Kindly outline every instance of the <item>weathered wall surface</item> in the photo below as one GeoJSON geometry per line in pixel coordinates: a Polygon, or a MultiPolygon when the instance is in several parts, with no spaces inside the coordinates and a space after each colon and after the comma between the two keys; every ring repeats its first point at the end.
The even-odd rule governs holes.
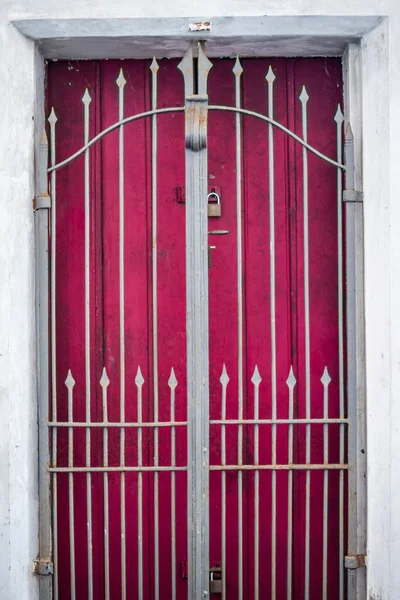
{"type": "Polygon", "coordinates": [[[37,461],[34,301],[34,238],[32,204],[34,192],[34,134],[41,117],[42,62],[35,52],[34,44],[19,33],[9,22],[15,19],[99,19],[97,26],[101,31],[102,19],[147,17],[156,19],[188,16],[202,18],[245,16],[328,16],[337,15],[390,17],[363,38],[362,47],[362,111],[365,212],[366,320],[368,475],[368,587],[370,600],[395,600],[400,599],[400,571],[396,565],[400,552],[400,276],[400,179],[398,175],[400,160],[400,7],[398,0],[316,0],[195,0],[189,4],[186,0],[174,0],[170,2],[139,0],[68,0],[5,0],[0,11],[0,127],[2,143],[0,147],[1,214],[0,219],[0,573],[0,599],[34,600],[37,596],[37,585],[31,573],[32,560],[37,554],[37,461]]]}
{"type": "Polygon", "coordinates": [[[36,91],[35,79],[40,73],[35,67],[35,51],[33,43],[27,40],[8,23],[7,12],[5,7],[0,12],[0,86],[2,91],[0,103],[0,129],[1,133],[0,156],[1,205],[0,228],[0,526],[0,596],[3,600],[14,598],[35,599],[37,583],[31,573],[33,559],[37,553],[37,446],[35,368],[34,257],[34,240],[32,204],[34,176],[33,137],[35,126],[34,120],[36,91]]]}

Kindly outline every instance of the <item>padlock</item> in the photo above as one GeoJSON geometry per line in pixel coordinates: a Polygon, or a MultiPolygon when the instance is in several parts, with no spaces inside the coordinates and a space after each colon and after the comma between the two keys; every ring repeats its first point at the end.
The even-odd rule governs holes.
{"type": "Polygon", "coordinates": [[[210,587],[209,589],[210,595],[217,594],[222,594],[222,571],[221,567],[217,566],[210,569],[210,587]]]}
{"type": "Polygon", "coordinates": [[[221,200],[220,196],[217,192],[213,191],[212,192],[208,194],[207,198],[208,206],[208,217],[220,217],[221,215],[221,200]],[[210,202],[210,198],[215,199],[215,201],[210,202]]]}

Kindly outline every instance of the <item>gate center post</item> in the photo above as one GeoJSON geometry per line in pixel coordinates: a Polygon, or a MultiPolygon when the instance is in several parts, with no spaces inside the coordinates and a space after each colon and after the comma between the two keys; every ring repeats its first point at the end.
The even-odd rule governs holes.
{"type": "Polygon", "coordinates": [[[188,599],[209,598],[209,335],[208,312],[208,250],[207,227],[207,123],[208,112],[207,77],[212,64],[205,55],[203,45],[199,43],[197,83],[194,78],[193,46],[189,48],[179,67],[183,74],[185,85],[185,162],[186,184],[186,319],[187,353],[188,472],[188,599]]]}

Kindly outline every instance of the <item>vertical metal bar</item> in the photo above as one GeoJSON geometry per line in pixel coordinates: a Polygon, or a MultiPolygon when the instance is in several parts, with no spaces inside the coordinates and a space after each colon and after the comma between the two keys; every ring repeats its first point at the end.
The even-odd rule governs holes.
{"type": "MultiPolygon", "coordinates": [[[[176,600],[176,475],[174,470],[171,473],[171,578],[172,582],[171,591],[171,600],[176,600]]],[[[168,384],[170,388],[170,419],[173,424],[175,421],[175,390],[177,386],[177,382],[174,370],[172,367],[168,384]]],[[[171,426],[171,465],[172,467],[176,466],[176,429],[174,425],[171,426]]]]}
{"type": "MultiPolygon", "coordinates": [[[[143,485],[142,472],[138,471],[138,508],[137,512],[138,516],[138,600],[143,600],[143,485]]],[[[137,419],[139,426],[142,422],[142,387],[144,383],[144,379],[142,375],[140,367],[138,367],[137,373],[135,379],[135,383],[137,387],[137,419]]],[[[138,429],[137,445],[138,451],[138,466],[141,467],[143,463],[142,450],[142,429],[140,426],[138,429]]]]}
{"type": "MultiPolygon", "coordinates": [[[[268,168],[269,180],[269,210],[270,232],[270,318],[271,340],[271,386],[272,408],[272,419],[277,419],[276,390],[276,321],[275,298],[275,203],[274,194],[275,190],[274,175],[274,128],[272,124],[268,124],[268,149],[269,164],[268,168]]],[[[272,512],[271,517],[271,600],[275,600],[276,596],[276,469],[271,472],[271,508],[272,512]]],[[[268,117],[274,119],[273,90],[275,76],[270,65],[266,78],[268,85],[268,117]]],[[[272,464],[276,466],[276,425],[272,423],[272,464]]]]}
{"type": "MultiPolygon", "coordinates": [[[[226,600],[226,472],[222,470],[221,475],[221,552],[222,600],[226,600]]],[[[220,381],[222,388],[221,417],[222,421],[226,421],[226,404],[227,386],[229,382],[229,377],[227,373],[225,364],[224,363],[220,381]]],[[[226,466],[226,426],[222,423],[221,428],[221,464],[226,466]]]]}
{"type": "MultiPolygon", "coordinates": [[[[109,600],[110,596],[110,563],[109,540],[109,497],[108,474],[106,470],[103,474],[104,513],[104,564],[105,586],[105,600],[109,600]]],[[[108,423],[107,389],[110,383],[105,367],[104,366],[100,383],[102,390],[102,402],[103,422],[108,423]]],[[[103,465],[105,469],[108,467],[108,429],[106,425],[103,429],[103,465]]]]}
{"type": "MultiPolygon", "coordinates": [[[[52,201],[51,218],[51,376],[52,398],[52,420],[57,423],[57,393],[56,362],[56,171],[51,171],[51,197],[52,201]]],[[[53,552],[54,574],[53,578],[54,590],[54,600],[58,600],[59,591],[58,586],[58,516],[57,493],[57,473],[53,473],[52,480],[53,530],[53,552]]],[[[53,107],[48,120],[50,125],[51,155],[51,166],[56,165],[56,125],[57,119],[53,107]]],[[[57,427],[52,428],[52,463],[53,467],[57,467],[57,427]]]]}
{"type": "MultiPolygon", "coordinates": [[[[305,343],[305,366],[306,398],[306,418],[310,420],[311,410],[310,369],[310,333],[309,298],[309,244],[308,221],[308,160],[307,151],[303,146],[303,225],[304,247],[304,301],[305,343]]],[[[310,470],[306,470],[306,501],[305,546],[305,600],[308,600],[309,596],[310,556],[310,470]]],[[[302,133],[304,141],[307,141],[307,105],[309,98],[305,86],[303,86],[302,91],[299,97],[302,107],[302,133]]],[[[306,424],[306,463],[309,464],[311,460],[311,432],[310,425],[306,424]]]]}
{"type": "MultiPolygon", "coordinates": [[[[186,221],[186,304],[188,431],[188,563],[189,570],[188,598],[206,598],[209,594],[209,408],[208,297],[208,252],[207,229],[207,119],[208,96],[204,95],[186,96],[185,103],[185,115],[186,221]]],[[[205,56],[203,47],[199,43],[199,53],[198,76],[203,88],[212,64],[205,56]]],[[[192,56],[192,48],[190,48],[180,68],[186,70],[188,57],[192,56]]]]}
{"type": "MultiPolygon", "coordinates": [[[[91,417],[91,376],[90,353],[90,175],[89,148],[84,153],[84,185],[85,207],[85,374],[86,396],[86,422],[90,423],[91,417]]],[[[87,501],[88,561],[88,590],[89,600],[93,600],[93,566],[92,543],[92,507],[91,484],[91,473],[87,471],[86,480],[87,501]]],[[[84,105],[84,143],[87,144],[89,140],[90,122],[90,108],[91,98],[86,88],[82,101],[84,105]]],[[[90,468],[91,458],[91,434],[90,427],[86,427],[86,466],[90,468]]]]}
{"type": "MultiPolygon", "coordinates": [[[[287,600],[292,600],[292,553],[293,531],[293,471],[288,469],[288,519],[287,542],[287,600]]],[[[294,417],[294,388],[296,384],[296,380],[292,365],[290,368],[289,375],[286,381],[289,391],[289,418],[291,421],[294,417]]],[[[288,463],[293,465],[293,423],[289,424],[288,441],[288,463]]]]}
{"type": "MultiPolygon", "coordinates": [[[[254,477],[254,600],[259,600],[259,516],[259,470],[255,470],[254,477]]],[[[259,418],[259,387],[262,380],[257,365],[256,366],[251,380],[254,386],[254,418],[255,422],[254,429],[254,464],[259,466],[259,426],[257,422],[259,418]]]]}
{"type": "MultiPolygon", "coordinates": [[[[40,559],[48,561],[52,559],[51,501],[50,495],[51,481],[50,474],[47,468],[50,462],[49,430],[46,423],[49,418],[49,280],[49,257],[48,253],[49,225],[49,215],[48,210],[40,209],[35,212],[36,266],[36,324],[38,368],[38,410],[39,432],[39,533],[40,559]]],[[[44,129],[39,145],[38,162],[38,196],[48,197],[48,140],[44,129]]],[[[51,600],[52,577],[41,577],[39,583],[41,600],[51,600]]],[[[56,428],[53,428],[52,435],[54,435],[56,428]]]]}
{"type": "MultiPolygon", "coordinates": [[[[235,116],[236,124],[236,207],[237,229],[237,295],[238,317],[238,416],[239,420],[243,420],[243,303],[243,273],[242,240],[242,130],[241,115],[237,112],[235,116]]],[[[238,594],[239,600],[243,599],[243,474],[240,470],[238,473],[238,594]]],[[[235,104],[236,108],[241,108],[241,76],[244,71],[237,56],[233,71],[235,78],[235,104]]],[[[238,465],[243,465],[243,425],[238,425],[238,465]]]]}
{"type": "MultiPolygon", "coordinates": [[[[74,512],[74,485],[73,472],[69,472],[68,477],[69,514],[69,527],[70,549],[70,568],[71,600],[75,600],[76,594],[75,561],[75,535],[74,512]]],[[[68,420],[71,424],[73,421],[73,390],[75,382],[69,369],[65,384],[68,390],[68,420]]],[[[74,435],[73,428],[71,425],[68,429],[68,467],[73,468],[74,441],[73,443],[74,435]]]]}
{"type": "MultiPolygon", "coordinates": [[[[362,522],[365,506],[358,492],[363,491],[365,470],[364,453],[365,443],[361,407],[365,392],[365,374],[364,305],[363,224],[363,205],[360,197],[358,201],[347,201],[345,217],[346,227],[346,290],[347,362],[347,393],[349,428],[348,449],[348,532],[347,555],[361,555],[365,553],[365,538],[362,522]]],[[[355,186],[354,140],[350,123],[346,126],[345,137],[346,191],[353,191],[355,186]]],[[[348,599],[354,600],[362,597],[362,591],[365,585],[365,570],[360,568],[347,571],[348,599]]]]}
{"type": "MultiPolygon", "coordinates": [[[[324,448],[324,463],[325,467],[324,472],[323,499],[323,553],[322,600],[327,600],[328,588],[327,586],[328,582],[327,576],[328,556],[328,479],[329,472],[327,467],[329,463],[329,449],[328,428],[328,424],[324,423],[324,438],[323,442],[324,448]]],[[[329,397],[329,392],[328,390],[331,379],[329,375],[327,367],[325,367],[321,380],[324,388],[324,419],[328,419],[329,413],[328,403],[329,397]]]]}
{"type": "MultiPolygon", "coordinates": [[[[152,315],[153,337],[153,376],[154,410],[154,421],[158,423],[158,339],[157,294],[157,116],[153,114],[152,119],[152,315]]],[[[159,599],[159,489],[158,472],[154,472],[154,578],[155,600],[159,599]]],[[[152,74],[152,108],[154,111],[157,107],[157,75],[159,67],[155,57],[154,57],[150,67],[152,74]]],[[[154,427],[154,466],[158,466],[159,457],[158,438],[158,427],[154,427]]]]}
{"type": "MultiPolygon", "coordinates": [[[[119,281],[120,311],[120,417],[121,423],[125,423],[125,292],[124,249],[124,146],[124,129],[122,125],[119,128],[119,281]]],[[[122,600],[126,600],[126,518],[125,495],[125,472],[121,471],[120,479],[121,532],[121,596],[122,600]]],[[[122,68],[116,81],[118,88],[119,121],[124,118],[124,90],[126,83],[122,68]]],[[[122,427],[120,431],[120,465],[125,467],[125,429],[122,427]]]]}
{"type": "MultiPolygon", "coordinates": [[[[364,247],[363,206],[361,202],[345,205],[346,305],[346,397],[348,408],[349,427],[348,432],[348,462],[349,466],[348,489],[348,508],[349,524],[347,546],[348,553],[363,555],[366,551],[367,492],[366,485],[366,414],[365,397],[366,391],[364,297],[364,247]]],[[[347,121],[353,124],[344,135],[354,147],[345,149],[346,179],[346,189],[362,191],[362,122],[361,97],[359,90],[359,83],[361,75],[361,49],[358,43],[348,44],[343,57],[345,107],[347,114],[347,121]],[[349,151],[354,156],[348,162],[347,155],[349,151]]],[[[363,599],[367,596],[366,568],[355,569],[347,572],[347,600],[363,599]]]]}
{"type": "MultiPolygon", "coordinates": [[[[339,417],[344,419],[345,413],[344,386],[344,327],[343,304],[344,300],[343,275],[343,225],[342,212],[343,208],[342,203],[342,171],[339,167],[337,170],[337,213],[338,231],[337,235],[338,249],[338,324],[339,346],[339,417]]],[[[339,479],[339,590],[339,600],[343,600],[344,594],[344,500],[344,472],[340,470],[339,479]]],[[[336,123],[337,133],[337,161],[342,163],[342,132],[344,117],[339,104],[334,119],[336,123]]],[[[343,423],[340,426],[340,439],[339,460],[343,464],[345,456],[345,440],[344,438],[345,432],[343,423]]]]}

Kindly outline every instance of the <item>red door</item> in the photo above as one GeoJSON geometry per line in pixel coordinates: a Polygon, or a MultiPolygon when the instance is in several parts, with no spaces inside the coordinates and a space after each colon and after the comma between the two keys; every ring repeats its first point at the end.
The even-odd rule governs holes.
{"type": "MultiPolygon", "coordinates": [[[[210,578],[222,581],[220,597],[235,599],[344,599],[344,416],[340,258],[340,169],[308,151],[287,130],[306,140],[324,155],[340,162],[342,78],[340,59],[242,59],[241,69],[230,59],[214,60],[208,83],[209,105],[237,106],[275,119],[286,131],[248,114],[210,109],[208,128],[208,191],[220,196],[221,216],[208,218],[209,240],[210,510],[210,578]]],[[[187,451],[185,214],[186,207],[184,113],[180,111],[139,119],[112,130],[53,176],[55,230],[52,235],[55,288],[53,299],[53,422],[53,506],[55,598],[99,598],[186,599],[188,594],[187,451]]],[[[70,157],[87,141],[125,117],[158,108],[184,106],[183,79],[175,60],[159,60],[159,71],[146,60],[57,62],[48,67],[48,101],[59,121],[51,120],[54,164],[70,157]]]]}

